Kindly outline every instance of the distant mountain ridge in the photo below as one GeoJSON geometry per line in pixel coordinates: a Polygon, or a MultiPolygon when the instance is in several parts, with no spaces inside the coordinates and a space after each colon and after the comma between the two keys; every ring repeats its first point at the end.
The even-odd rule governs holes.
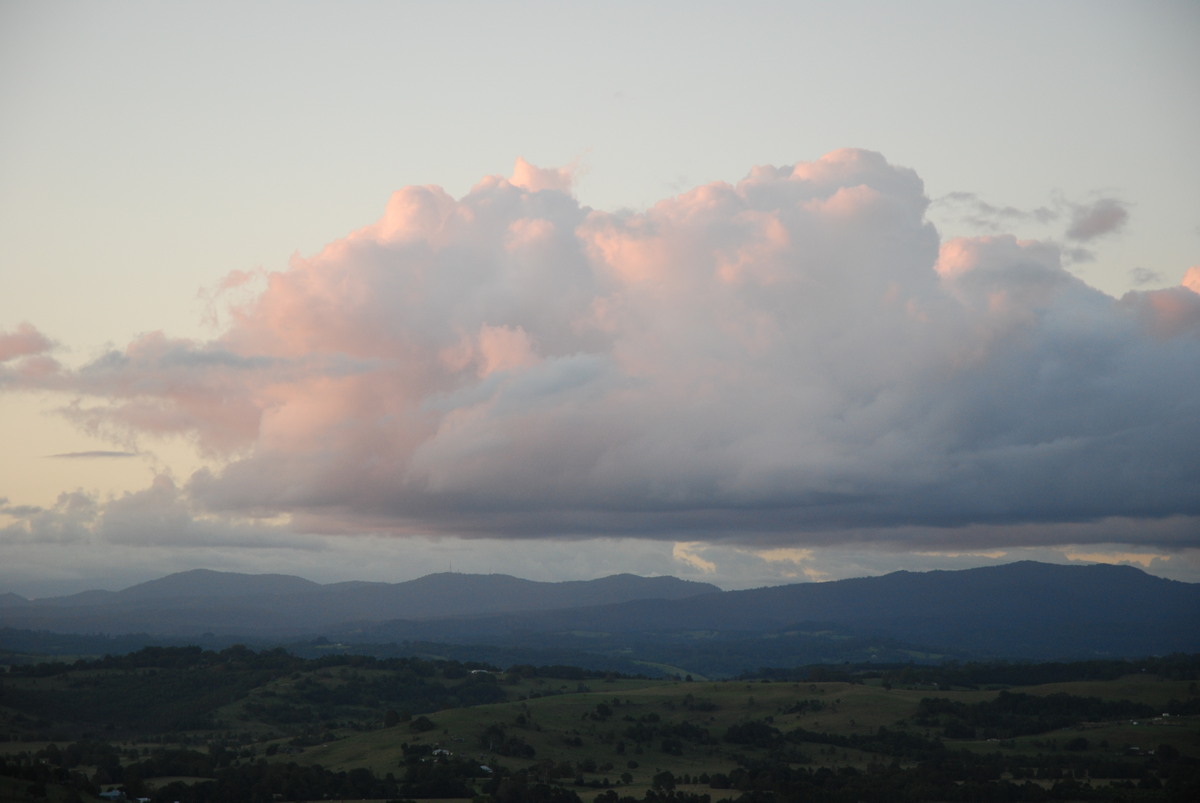
{"type": "Polygon", "coordinates": [[[420,620],[488,614],[539,611],[576,606],[604,605],[635,600],[664,600],[721,591],[716,586],[670,577],[641,577],[627,573],[589,581],[537,582],[504,575],[436,574],[400,583],[350,581],[323,585],[298,577],[274,574],[254,575],[200,569],[177,573],[118,591],[89,591],[69,596],[32,600],[6,594],[0,613],[1,626],[75,633],[143,633],[175,636],[208,632],[262,636],[292,636],[312,634],[345,622],[375,622],[392,619],[420,620]]]}
{"type": "MultiPolygon", "coordinates": [[[[669,600],[647,606],[634,601],[600,607],[541,612],[519,616],[501,615],[455,623],[448,627],[465,637],[519,629],[526,632],[594,631],[637,633],[696,631],[763,633],[831,624],[860,633],[945,649],[954,648],[992,657],[1053,659],[1058,657],[1111,654],[1135,655],[1200,651],[1200,585],[1157,578],[1133,567],[1108,565],[1066,566],[1028,561],[955,571],[907,572],[822,583],[803,583],[669,600]]],[[[396,623],[374,626],[377,635],[403,639],[416,623],[396,623]]]]}
{"type": "Polygon", "coordinates": [[[126,598],[161,599],[195,596],[227,595],[232,596],[255,596],[293,594],[311,592],[322,588],[321,584],[295,576],[276,574],[247,574],[200,569],[171,574],[165,577],[139,584],[115,593],[126,598]]]}
{"type": "Polygon", "coordinates": [[[1124,565],[1068,566],[1028,562],[956,571],[898,572],[882,576],[724,592],[712,585],[664,577],[613,576],[591,581],[540,583],[503,575],[436,574],[399,584],[351,582],[323,585],[284,575],[242,575],[204,571],[185,572],[115,592],[87,592],[69,597],[31,601],[10,595],[0,596],[0,627],[87,634],[143,633],[169,637],[234,636],[294,644],[323,635],[322,644],[373,645],[432,643],[594,656],[597,666],[618,658],[651,667],[687,665],[729,675],[754,667],[851,660],[1045,660],[1125,657],[1200,652],[1200,585],[1167,580],[1124,565]]]}

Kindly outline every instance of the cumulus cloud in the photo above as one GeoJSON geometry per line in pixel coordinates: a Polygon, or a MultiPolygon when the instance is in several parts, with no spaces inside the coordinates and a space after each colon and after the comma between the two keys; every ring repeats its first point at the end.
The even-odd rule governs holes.
{"type": "Polygon", "coordinates": [[[99,515],[100,507],[96,499],[82,492],[62,492],[51,507],[45,508],[38,506],[0,506],[0,513],[17,520],[0,530],[4,545],[10,547],[15,544],[61,545],[75,545],[87,540],[92,526],[99,515]]]}
{"type": "Polygon", "coordinates": [[[106,499],[82,490],[62,493],[51,507],[0,505],[0,513],[14,520],[0,530],[0,537],[7,548],[15,544],[60,545],[70,544],[78,548],[111,548],[117,546],[131,546],[199,550],[219,548],[276,549],[298,550],[326,548],[319,538],[298,536],[292,531],[270,522],[246,523],[198,511],[169,477],[159,474],[147,488],[106,499]]]}
{"type": "Polygon", "coordinates": [[[1182,280],[1181,285],[1196,294],[1200,294],[1200,264],[1189,268],[1186,272],[1182,280]]]}
{"type": "MultiPolygon", "coordinates": [[[[637,213],[585,208],[570,194],[570,172],[518,163],[511,178],[487,177],[459,200],[437,187],[407,187],[393,194],[379,220],[265,277],[265,290],[232,306],[220,337],[201,343],[152,333],[75,371],[53,365],[37,375],[0,365],[0,384],[60,390],[78,399],[67,411],[83,428],[118,439],[186,433],[215,461],[180,488],[158,491],[202,511],[241,516],[288,516],[298,532],[463,535],[477,537],[636,537],[679,541],[676,559],[702,571],[706,561],[690,542],[771,545],[896,542],[938,545],[944,532],[982,547],[1016,540],[1062,538],[1061,526],[1078,526],[1067,543],[1158,543],[1180,546],[1178,529],[1132,525],[1113,540],[1111,521],[1200,521],[1200,417],[1194,389],[1200,386],[1200,298],[1188,285],[1112,299],[1066,272],[1060,246],[998,233],[940,242],[919,176],[870,151],[840,150],[813,162],[755,168],[742,182],[701,185],[637,213]]],[[[1104,198],[1071,214],[1070,237],[1083,243],[1120,228],[1128,214],[1120,201],[1104,198]]],[[[155,527],[191,527],[168,516],[155,527]]]]}

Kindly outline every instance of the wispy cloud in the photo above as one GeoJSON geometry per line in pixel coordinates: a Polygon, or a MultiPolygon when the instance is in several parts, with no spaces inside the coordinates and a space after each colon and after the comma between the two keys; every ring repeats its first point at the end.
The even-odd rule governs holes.
{"type": "Polygon", "coordinates": [[[1161,283],[1164,279],[1163,275],[1159,272],[1142,267],[1137,267],[1130,270],[1129,274],[1135,285],[1142,286],[1152,284],[1161,283]]]}
{"type": "Polygon", "coordinates": [[[718,570],[715,562],[704,559],[697,551],[697,547],[701,544],[682,542],[676,542],[672,551],[673,559],[687,566],[706,574],[713,574],[718,570]]]}
{"type": "Polygon", "coordinates": [[[933,201],[934,207],[942,214],[971,230],[984,233],[1005,233],[1020,228],[1032,227],[1043,232],[1043,239],[1049,242],[1059,241],[1071,244],[1060,249],[1064,260],[1073,263],[1095,260],[1095,253],[1082,245],[1108,235],[1120,233],[1130,218],[1128,202],[1114,196],[1100,196],[1084,202],[1072,200],[1059,193],[1054,194],[1049,204],[1029,209],[991,204],[974,193],[960,191],[947,194],[933,201]]]}
{"type": "Polygon", "coordinates": [[[1015,225],[1031,222],[1044,225],[1059,220],[1062,215],[1061,209],[1043,206],[1032,209],[1023,209],[1009,205],[999,206],[987,202],[976,193],[957,191],[935,199],[934,205],[952,210],[961,221],[977,230],[993,232],[1009,231],[1015,225]]]}
{"type": "Polygon", "coordinates": [[[1102,236],[1116,232],[1123,228],[1129,217],[1127,205],[1118,199],[1106,197],[1085,205],[1076,205],[1071,211],[1071,221],[1066,233],[1068,239],[1084,242],[1088,242],[1102,236]]]}
{"type": "Polygon", "coordinates": [[[126,458],[139,456],[136,452],[120,451],[91,450],[87,451],[71,452],[48,455],[51,458],[81,459],[104,458],[126,458]]]}

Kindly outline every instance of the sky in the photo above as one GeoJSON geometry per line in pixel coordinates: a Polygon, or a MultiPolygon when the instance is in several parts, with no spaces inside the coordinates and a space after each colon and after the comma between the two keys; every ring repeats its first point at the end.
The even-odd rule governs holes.
{"type": "Polygon", "coordinates": [[[733,588],[1033,560],[1126,563],[1167,578],[1200,583],[1200,105],[1200,6],[1193,2],[1030,2],[180,3],[0,1],[0,589],[32,597],[125,586],[190,568],[295,574],[319,581],[412,579],[434,571],[501,572],[539,580],[670,574],[733,588]]]}

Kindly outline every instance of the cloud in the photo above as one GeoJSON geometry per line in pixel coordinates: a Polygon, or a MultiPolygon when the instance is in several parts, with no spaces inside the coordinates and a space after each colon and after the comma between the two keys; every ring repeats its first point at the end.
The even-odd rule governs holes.
{"type": "MultiPolygon", "coordinates": [[[[570,174],[518,162],[512,178],[486,177],[459,200],[437,187],[406,187],[393,194],[380,219],[263,278],[262,291],[231,304],[226,329],[208,343],[151,333],[74,371],[58,366],[36,376],[0,368],[0,383],[70,393],[69,416],[84,428],[130,446],[137,438],[187,434],[213,461],[179,488],[160,491],[161,524],[121,526],[122,533],[192,532],[197,517],[289,517],[293,532],[528,538],[641,538],[683,543],[675,559],[701,571],[707,558],[685,545],[697,541],[755,547],[890,543],[978,550],[1015,543],[1137,543],[1192,547],[1200,512],[1200,423],[1194,389],[1200,385],[1199,295],[1183,286],[1112,299],[1065,271],[1060,245],[997,233],[942,242],[926,215],[929,203],[918,175],[868,151],[842,149],[813,162],[755,168],[742,182],[698,186],[637,213],[585,208],[570,193],[570,174]]],[[[1107,197],[1071,213],[1072,238],[1085,243],[1123,225],[1125,205],[1107,197]]]]}
{"type": "Polygon", "coordinates": [[[53,345],[51,341],[30,324],[26,322],[19,325],[14,332],[0,331],[0,362],[6,362],[20,357],[40,354],[51,349],[53,345]]]}
{"type": "Polygon", "coordinates": [[[31,324],[26,322],[18,325],[14,332],[0,330],[0,389],[19,387],[28,384],[42,384],[60,370],[59,363],[47,354],[54,348],[54,343],[31,324]]]}
{"type": "Polygon", "coordinates": [[[723,588],[746,588],[807,580],[816,581],[875,575],[897,570],[955,569],[1017,560],[1134,562],[1164,576],[1190,582],[1200,580],[1200,549],[1143,547],[1134,551],[1120,545],[1130,532],[1153,527],[1160,538],[1171,532],[1178,545],[1194,542],[1195,521],[1110,521],[1099,528],[1077,525],[998,527],[939,531],[936,539],[927,528],[896,528],[887,533],[849,532],[823,546],[762,548],[734,543],[677,542],[640,538],[549,539],[515,548],[510,538],[476,538],[465,548],[457,538],[318,535],[299,533],[276,522],[251,522],[203,514],[171,480],[160,477],[143,489],[108,499],[81,492],[63,494],[51,507],[0,506],[0,513],[18,520],[0,529],[0,588],[29,596],[72,593],[90,588],[118,589],[174,572],[197,568],[291,574],[322,582],[352,580],[403,581],[435,572],[503,573],[545,581],[594,578],[628,571],[644,575],[667,574],[716,584],[723,588]],[[933,548],[933,544],[985,543],[997,537],[1011,545],[992,549],[933,548]],[[1071,547],[1073,537],[1114,537],[1071,547]],[[1038,547],[1044,539],[1067,546],[1038,547]]]}
{"type": "Polygon", "coordinates": [[[96,450],[89,451],[72,452],[49,455],[50,458],[75,459],[114,458],[124,458],[137,456],[136,452],[96,450]]]}
{"type": "Polygon", "coordinates": [[[299,536],[291,530],[272,523],[239,521],[198,511],[169,477],[159,474],[149,487],[107,499],[82,491],[62,493],[51,507],[0,505],[0,513],[14,520],[0,531],[5,549],[17,544],[72,544],[79,548],[109,549],[122,546],[195,550],[229,549],[322,550],[327,547],[321,539],[311,536],[299,536]]]}
{"type": "Polygon", "coordinates": [[[1140,286],[1162,282],[1163,277],[1160,272],[1151,270],[1143,267],[1134,267],[1129,272],[1130,276],[1134,283],[1140,286]]]}
{"type": "Polygon", "coordinates": [[[1075,206],[1072,211],[1070,225],[1066,232],[1068,238],[1076,241],[1087,242],[1104,235],[1118,231],[1125,225],[1129,216],[1126,205],[1118,199],[1105,197],[1087,205],[1075,206]]]}
{"type": "Polygon", "coordinates": [[[1133,314],[1147,331],[1161,339],[1170,339],[1189,336],[1200,336],[1200,267],[1192,266],[1185,274],[1180,286],[1148,291],[1131,291],[1121,298],[1120,304],[1133,314]]]}
{"type": "Polygon", "coordinates": [[[673,546],[672,556],[675,560],[705,574],[715,574],[717,570],[717,564],[705,559],[698,554],[696,549],[704,545],[695,543],[677,542],[673,546]]]}
{"type": "Polygon", "coordinates": [[[0,529],[0,537],[6,549],[18,544],[30,544],[62,546],[80,544],[88,539],[90,530],[99,514],[100,507],[94,497],[77,491],[61,493],[52,507],[46,508],[35,506],[7,506],[0,508],[0,512],[18,521],[0,529]]]}
{"type": "Polygon", "coordinates": [[[544,190],[563,192],[569,192],[573,183],[573,170],[569,168],[561,168],[553,169],[539,168],[519,157],[516,161],[512,176],[509,180],[512,185],[533,192],[544,190]]]}
{"type": "Polygon", "coordinates": [[[1082,552],[1070,550],[1066,550],[1063,555],[1070,560],[1091,563],[1102,563],[1118,565],[1122,564],[1139,566],[1144,569],[1148,569],[1155,563],[1163,560],[1164,556],[1153,553],[1105,552],[1082,552]]]}
{"type": "MultiPolygon", "coordinates": [[[[941,217],[976,231],[992,234],[1002,234],[1032,227],[1046,232],[1045,242],[1052,245],[1057,237],[1072,244],[1068,247],[1062,247],[1059,252],[1063,262],[1069,264],[1093,261],[1097,257],[1092,250],[1081,245],[1120,231],[1129,220],[1129,204],[1117,197],[1103,196],[1087,202],[1074,201],[1055,191],[1049,204],[1031,209],[994,205],[971,192],[953,192],[936,199],[933,205],[941,217]],[[1059,228],[1065,220],[1066,229],[1059,228]]],[[[1151,272],[1141,268],[1137,279],[1144,284],[1142,276],[1151,272]]]]}
{"type": "Polygon", "coordinates": [[[1061,210],[1044,206],[1029,210],[1022,209],[1009,205],[999,206],[989,203],[974,193],[957,191],[938,198],[935,204],[952,212],[964,223],[978,230],[993,232],[1003,232],[1016,225],[1028,223],[1047,224],[1058,220],[1061,216],[1061,210]]]}
{"type": "Polygon", "coordinates": [[[1200,295],[1200,265],[1196,265],[1190,267],[1186,272],[1181,282],[1181,286],[1185,287],[1194,293],[1200,295]]]}
{"type": "Polygon", "coordinates": [[[757,550],[750,553],[768,564],[790,566],[782,570],[781,575],[789,580],[798,580],[802,578],[809,581],[818,582],[834,579],[829,573],[816,568],[816,551],[812,549],[780,548],[757,550]]]}

